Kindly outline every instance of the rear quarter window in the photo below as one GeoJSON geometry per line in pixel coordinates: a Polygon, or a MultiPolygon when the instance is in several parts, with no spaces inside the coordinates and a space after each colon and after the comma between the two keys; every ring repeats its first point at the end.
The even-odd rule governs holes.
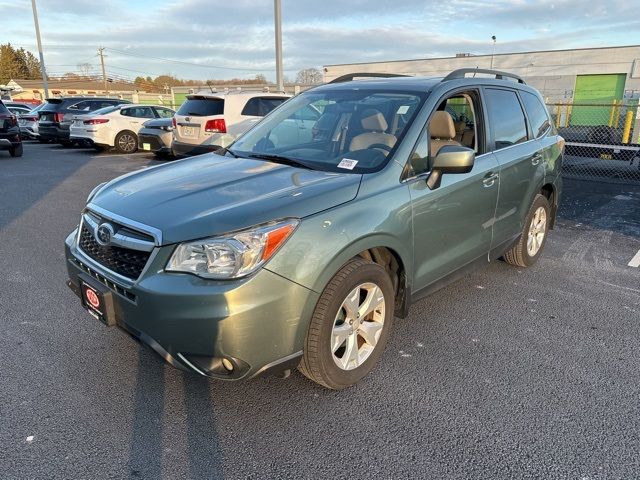
{"type": "Polygon", "coordinates": [[[187,116],[205,116],[222,115],[224,112],[224,100],[217,98],[188,98],[180,107],[177,113],[178,115],[187,116]]]}

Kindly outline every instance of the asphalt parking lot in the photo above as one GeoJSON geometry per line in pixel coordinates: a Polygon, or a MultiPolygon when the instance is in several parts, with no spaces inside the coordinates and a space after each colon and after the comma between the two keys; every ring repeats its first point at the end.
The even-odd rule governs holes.
{"type": "Polygon", "coordinates": [[[67,287],[62,241],[75,226],[87,195],[96,183],[157,163],[147,153],[128,156],[28,143],[21,159],[0,151],[0,479],[56,478],[522,478],[638,478],[640,466],[640,269],[628,265],[640,247],[640,187],[567,180],[557,229],[552,232],[541,262],[525,272],[498,261],[414,305],[408,318],[396,321],[390,342],[378,368],[360,384],[341,392],[326,391],[295,373],[288,379],[266,378],[231,384],[208,380],[167,366],[159,357],[118,330],[104,327],[87,314],[67,287]]]}

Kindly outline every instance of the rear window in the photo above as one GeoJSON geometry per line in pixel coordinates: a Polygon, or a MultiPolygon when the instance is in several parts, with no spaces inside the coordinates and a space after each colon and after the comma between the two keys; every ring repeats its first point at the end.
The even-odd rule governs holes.
{"type": "Polygon", "coordinates": [[[110,107],[105,107],[94,111],[93,114],[98,115],[102,115],[110,113],[115,111],[119,109],[121,107],[117,106],[108,106],[110,107]]]}
{"type": "Polygon", "coordinates": [[[40,111],[42,112],[49,111],[58,111],[61,107],[63,100],[61,99],[48,99],[45,104],[40,111]]]}
{"type": "Polygon", "coordinates": [[[488,105],[489,122],[493,130],[494,136],[495,150],[497,150],[520,143],[527,141],[527,131],[525,117],[516,93],[510,90],[496,89],[491,89],[487,88],[485,92],[488,105]]]}
{"type": "Polygon", "coordinates": [[[215,98],[195,97],[197,98],[188,98],[181,106],[177,113],[178,115],[189,116],[203,116],[222,115],[224,112],[224,99],[215,98]]]}

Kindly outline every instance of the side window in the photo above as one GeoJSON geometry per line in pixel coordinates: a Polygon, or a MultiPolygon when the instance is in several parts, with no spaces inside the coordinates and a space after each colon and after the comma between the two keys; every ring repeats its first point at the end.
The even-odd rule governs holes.
{"type": "Polygon", "coordinates": [[[157,113],[160,118],[172,118],[175,112],[171,110],[166,108],[154,107],[157,113]]]}
{"type": "Polygon", "coordinates": [[[248,100],[241,113],[241,115],[252,116],[259,116],[260,102],[260,97],[253,97],[248,100]]]}
{"type": "Polygon", "coordinates": [[[283,98],[271,97],[264,97],[260,99],[259,115],[263,117],[279,106],[288,99],[283,98]]]}
{"type": "Polygon", "coordinates": [[[91,111],[91,103],[93,102],[87,101],[82,101],[68,107],[69,110],[82,111],[91,111]]]}
{"type": "Polygon", "coordinates": [[[550,126],[550,121],[548,113],[545,106],[542,103],[537,96],[527,92],[521,91],[521,97],[525,107],[530,123],[533,135],[537,138],[541,137],[546,132],[550,126]]]}
{"type": "Polygon", "coordinates": [[[140,118],[155,118],[152,109],[149,107],[130,107],[132,108],[121,109],[121,115],[126,116],[140,118]]]}
{"type": "Polygon", "coordinates": [[[494,149],[497,150],[520,143],[527,141],[527,132],[524,114],[516,93],[510,90],[486,88],[485,94],[487,105],[489,121],[494,134],[494,149]]]}
{"type": "Polygon", "coordinates": [[[442,147],[448,145],[463,146],[475,150],[476,154],[484,153],[483,128],[478,119],[481,118],[479,104],[479,95],[477,91],[467,91],[458,93],[442,101],[430,118],[428,125],[422,133],[414,149],[407,166],[407,176],[412,177],[428,172],[430,168],[431,161],[442,147]]]}

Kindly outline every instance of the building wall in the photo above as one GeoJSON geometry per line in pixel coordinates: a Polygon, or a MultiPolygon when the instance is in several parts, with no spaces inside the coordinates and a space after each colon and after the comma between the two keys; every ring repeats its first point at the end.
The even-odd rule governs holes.
{"type": "Polygon", "coordinates": [[[601,48],[497,54],[493,58],[493,68],[491,55],[442,58],[334,65],[325,65],[324,70],[324,80],[328,82],[344,74],[359,72],[366,73],[370,72],[393,73],[430,76],[444,76],[453,70],[460,68],[491,68],[508,71],[520,75],[530,84],[541,91],[548,101],[568,100],[572,98],[577,75],[596,74],[626,74],[625,98],[638,98],[640,94],[640,46],[601,48]]]}

